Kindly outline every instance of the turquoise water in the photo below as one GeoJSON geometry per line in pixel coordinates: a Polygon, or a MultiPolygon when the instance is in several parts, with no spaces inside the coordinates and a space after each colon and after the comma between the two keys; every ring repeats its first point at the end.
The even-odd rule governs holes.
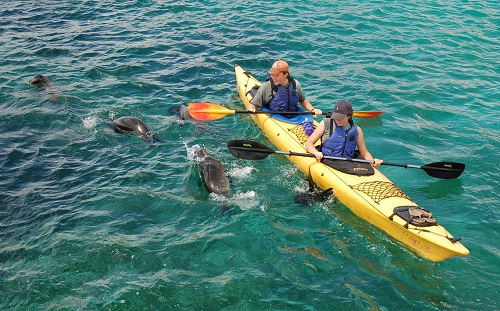
{"type": "Polygon", "coordinates": [[[500,7],[497,1],[355,1],[248,2],[218,1],[86,1],[34,2],[6,0],[0,6],[0,310],[491,310],[500,309],[496,292],[500,282],[498,188],[500,72],[500,7]],[[236,109],[243,109],[236,90],[233,66],[238,63],[261,80],[277,58],[286,59],[313,105],[327,111],[340,99],[349,99],[358,110],[384,110],[381,118],[358,120],[372,154],[388,161],[421,165],[444,160],[466,163],[466,170],[460,178],[451,180],[434,179],[421,170],[384,167],[380,170],[420,205],[430,210],[441,223],[471,251],[471,255],[433,263],[415,255],[382,231],[357,218],[339,202],[327,201],[304,207],[294,204],[293,197],[308,188],[306,178],[285,158],[277,155],[255,162],[232,158],[225,146],[228,139],[252,139],[266,144],[270,143],[248,116],[234,115],[202,124],[183,121],[168,111],[174,105],[206,100],[236,109]],[[194,151],[196,144],[221,161],[232,179],[231,199],[208,194],[203,188],[194,151]],[[111,119],[129,115],[141,118],[166,143],[150,145],[137,137],[117,134],[107,125],[111,119]],[[37,74],[46,75],[52,81],[44,90],[27,84],[37,74]]]}

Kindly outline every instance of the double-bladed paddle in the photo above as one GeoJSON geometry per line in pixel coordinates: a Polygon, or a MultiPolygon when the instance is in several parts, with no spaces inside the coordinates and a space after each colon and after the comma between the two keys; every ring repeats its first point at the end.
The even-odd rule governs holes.
{"type": "MultiPolygon", "coordinates": [[[[260,160],[265,158],[271,154],[279,154],[291,156],[316,157],[310,153],[299,153],[295,152],[274,150],[258,142],[247,140],[230,140],[227,144],[229,150],[233,157],[250,160],[260,160]]],[[[422,169],[429,175],[436,178],[447,179],[457,178],[461,175],[465,168],[464,163],[448,162],[438,162],[427,164],[422,166],[407,164],[393,163],[384,161],[380,165],[396,166],[400,167],[422,169]]],[[[324,156],[324,159],[369,163],[375,163],[371,160],[338,157],[328,156],[324,156]]]]}
{"type": "MultiPolygon", "coordinates": [[[[232,114],[290,114],[301,115],[308,114],[312,115],[315,113],[311,111],[281,112],[279,111],[259,111],[253,112],[246,110],[232,110],[216,104],[205,102],[195,102],[188,105],[188,110],[190,114],[194,119],[202,121],[210,121],[219,119],[227,115],[232,114]]],[[[355,111],[353,114],[354,117],[361,118],[372,118],[381,115],[384,111],[355,111]]],[[[323,111],[322,115],[327,115],[327,113],[323,111]]]]}

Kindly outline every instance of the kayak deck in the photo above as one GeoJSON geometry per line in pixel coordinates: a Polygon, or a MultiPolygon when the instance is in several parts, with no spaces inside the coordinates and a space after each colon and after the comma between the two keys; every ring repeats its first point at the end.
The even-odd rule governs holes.
{"type": "MultiPolygon", "coordinates": [[[[440,261],[455,256],[467,256],[470,252],[440,224],[422,227],[413,225],[398,215],[394,215],[394,210],[399,207],[418,207],[418,205],[414,202],[386,177],[375,168],[375,175],[365,176],[360,176],[343,173],[310,157],[286,156],[306,175],[311,174],[313,181],[323,190],[332,188],[337,199],[359,217],[376,226],[423,257],[432,261],[440,261]]],[[[302,153],[306,152],[304,144],[307,137],[301,125],[283,121],[273,118],[266,114],[252,114],[251,116],[278,150],[302,153]]],[[[260,86],[260,82],[238,65],[234,67],[239,95],[246,108],[253,97],[252,88],[260,86]]],[[[314,121],[314,127],[318,123],[314,121]]]]}

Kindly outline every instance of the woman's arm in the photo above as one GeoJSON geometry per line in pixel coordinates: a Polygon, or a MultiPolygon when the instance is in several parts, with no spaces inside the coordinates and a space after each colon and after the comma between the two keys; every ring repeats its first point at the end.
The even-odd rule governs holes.
{"type": "Polygon", "coordinates": [[[378,167],[384,161],[379,159],[374,159],[370,152],[368,150],[366,146],[362,129],[358,126],[357,125],[358,135],[357,142],[357,146],[361,156],[365,159],[368,160],[374,160],[374,163],[371,165],[374,167],[378,167]]]}
{"type": "Polygon", "coordinates": [[[319,162],[323,157],[323,156],[322,152],[318,151],[314,145],[321,137],[322,136],[324,131],[325,126],[324,121],[324,120],[320,122],[318,126],[314,131],[308,138],[305,143],[305,147],[308,152],[314,155],[319,162]]]}

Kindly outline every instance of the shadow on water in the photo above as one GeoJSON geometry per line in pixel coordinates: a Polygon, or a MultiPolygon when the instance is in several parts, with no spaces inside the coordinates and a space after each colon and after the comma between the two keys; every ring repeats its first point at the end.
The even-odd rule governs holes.
{"type": "Polygon", "coordinates": [[[455,178],[457,179],[447,179],[449,180],[436,179],[420,189],[426,194],[427,199],[437,199],[455,196],[456,197],[460,196],[464,194],[464,190],[461,179],[455,178]]]}
{"type": "Polygon", "coordinates": [[[359,126],[363,129],[371,127],[379,127],[383,126],[384,123],[382,117],[383,119],[384,114],[381,115],[381,116],[373,118],[363,118],[365,119],[358,118],[354,118],[354,120],[355,124],[359,126]]]}

